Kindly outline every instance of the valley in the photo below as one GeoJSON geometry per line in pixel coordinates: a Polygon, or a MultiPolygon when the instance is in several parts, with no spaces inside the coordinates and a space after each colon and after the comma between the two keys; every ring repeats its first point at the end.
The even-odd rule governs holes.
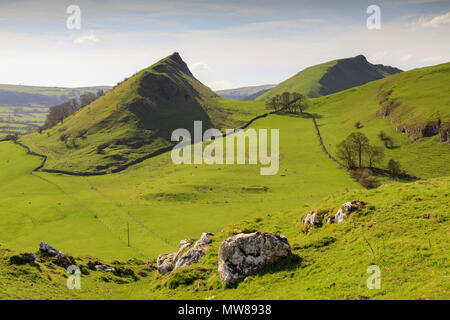
{"type": "Polygon", "coordinates": [[[22,135],[34,132],[44,123],[50,107],[53,107],[70,99],[78,97],[82,94],[89,92],[95,92],[99,90],[108,90],[111,88],[106,86],[79,88],[72,88],[42,87],[18,85],[12,85],[0,84],[0,140],[8,135],[15,134],[22,135]]]}
{"type": "MultiPolygon", "coordinates": [[[[194,77],[177,52],[117,85],[105,95],[50,129],[19,137],[19,142],[48,157],[44,169],[101,174],[93,177],[34,171],[43,160],[10,141],[0,142],[0,246],[0,298],[127,299],[329,299],[435,299],[448,297],[448,251],[450,150],[446,134],[449,121],[449,63],[391,75],[334,93],[309,99],[307,112],[289,113],[269,113],[265,101],[223,100],[194,77]],[[224,128],[278,129],[280,133],[279,172],[271,176],[260,175],[260,165],[174,165],[169,152],[158,152],[171,147],[170,132],[180,127],[190,130],[194,120],[202,120],[206,128],[224,128]],[[267,232],[285,235],[289,241],[293,254],[230,287],[221,283],[217,270],[219,244],[230,236],[252,232],[267,232]],[[319,141],[317,128],[328,152],[335,157],[337,145],[353,131],[364,133],[374,145],[383,148],[385,156],[379,167],[386,168],[390,159],[398,160],[402,169],[418,177],[418,181],[403,181],[393,176],[374,175],[378,186],[367,190],[325,153],[319,141]],[[105,264],[132,269],[134,277],[114,275],[92,270],[82,275],[82,291],[67,291],[65,270],[40,257],[34,262],[21,265],[8,262],[18,254],[36,251],[43,240],[73,257],[81,267],[98,260],[105,264]],[[208,253],[197,263],[163,276],[156,271],[158,255],[176,251],[181,240],[199,236],[204,232],[214,233],[208,253]],[[368,203],[339,224],[324,224],[304,233],[304,219],[310,211],[335,213],[340,205],[352,200],[361,200],[368,203]],[[365,284],[367,266],[375,264],[383,268],[383,285],[381,290],[369,290],[365,284]],[[380,130],[392,139],[393,145],[386,146],[380,137],[380,130]],[[429,134],[428,125],[438,128],[429,134]],[[135,160],[156,153],[142,161],[135,160]],[[116,173],[122,165],[130,165],[116,173]],[[381,112],[388,105],[389,113],[381,112]]],[[[296,85],[311,89],[310,78],[305,86],[301,80],[296,85]]]]}

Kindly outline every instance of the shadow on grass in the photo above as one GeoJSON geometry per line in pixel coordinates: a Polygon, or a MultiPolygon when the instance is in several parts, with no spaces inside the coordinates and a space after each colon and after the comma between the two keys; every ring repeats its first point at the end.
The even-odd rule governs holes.
{"type": "MultiPolygon", "coordinates": [[[[290,255],[270,264],[265,267],[260,271],[251,275],[263,276],[267,274],[272,274],[289,271],[294,271],[298,269],[307,266],[304,263],[302,258],[298,254],[291,253],[290,255]]],[[[239,279],[238,281],[230,282],[223,285],[227,289],[234,289],[238,288],[240,284],[244,282],[244,279],[239,279]]]]}
{"type": "Polygon", "coordinates": [[[293,271],[304,266],[303,260],[299,255],[292,253],[290,255],[275,262],[268,265],[264,268],[258,273],[259,275],[272,274],[284,271],[293,271]]]}

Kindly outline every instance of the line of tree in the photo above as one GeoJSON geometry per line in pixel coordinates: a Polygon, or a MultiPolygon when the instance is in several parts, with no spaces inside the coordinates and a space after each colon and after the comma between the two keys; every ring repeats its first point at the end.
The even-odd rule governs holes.
{"type": "Polygon", "coordinates": [[[353,132],[344,140],[338,145],[337,150],[337,156],[344,164],[347,168],[352,169],[367,167],[372,168],[383,160],[384,156],[384,150],[382,147],[374,146],[370,145],[369,140],[363,133],[359,132],[353,132]]]}
{"type": "MultiPolygon", "coordinates": [[[[362,132],[353,132],[344,140],[338,144],[336,154],[337,156],[349,170],[351,175],[364,186],[368,188],[376,187],[376,182],[371,170],[375,170],[377,165],[381,163],[385,156],[383,147],[370,145],[369,140],[362,132]]],[[[390,159],[387,166],[387,172],[394,177],[398,177],[406,174],[400,167],[400,163],[392,159],[390,159]]]]}
{"type": "Polygon", "coordinates": [[[298,113],[303,113],[308,107],[308,102],[306,96],[300,93],[294,92],[285,92],[280,95],[275,96],[266,101],[266,105],[268,109],[274,110],[275,112],[298,113]]]}
{"type": "Polygon", "coordinates": [[[49,112],[47,116],[46,121],[43,126],[42,125],[39,129],[40,134],[44,130],[50,129],[59,123],[82,108],[88,105],[96,100],[105,94],[104,90],[100,90],[95,93],[90,92],[83,94],[78,98],[73,98],[59,105],[50,108],[49,112]]]}

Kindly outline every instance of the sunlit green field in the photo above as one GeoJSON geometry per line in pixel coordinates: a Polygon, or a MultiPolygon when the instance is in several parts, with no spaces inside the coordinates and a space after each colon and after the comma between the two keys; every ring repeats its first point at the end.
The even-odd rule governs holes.
{"type": "Polygon", "coordinates": [[[46,115],[48,108],[46,107],[26,107],[4,106],[0,106],[0,139],[4,137],[9,134],[15,134],[22,135],[36,131],[38,126],[42,125],[45,121],[46,115]]]}
{"type": "Polygon", "coordinates": [[[10,236],[0,231],[0,243],[7,243],[18,249],[29,250],[34,249],[40,240],[45,240],[75,254],[90,254],[108,259],[136,256],[153,258],[166,250],[173,250],[181,239],[194,236],[203,232],[218,232],[230,223],[265,212],[269,213],[302,208],[335,191],[360,188],[346,173],[324,155],[318,143],[311,120],[287,116],[272,116],[256,122],[254,128],[280,128],[280,172],[273,176],[260,176],[260,165],[174,165],[168,153],[147,161],[122,173],[96,177],[74,177],[41,173],[25,174],[39,163],[39,159],[24,155],[25,151],[9,143],[1,143],[2,159],[11,169],[2,171],[0,180],[9,182],[3,185],[2,212],[5,217],[0,224],[0,230],[10,230],[12,224],[17,225],[17,230],[10,236]],[[268,186],[268,192],[253,192],[242,189],[251,186],[268,186]],[[127,223],[130,224],[132,249],[125,246],[127,223]],[[102,240],[105,233],[109,235],[107,240],[102,240]],[[17,216],[9,212],[21,212],[17,216]],[[22,185],[26,185],[28,190],[23,190],[22,185]]]}
{"type": "MultiPolygon", "coordinates": [[[[170,152],[149,159],[120,173],[91,177],[79,177],[31,171],[41,163],[41,159],[27,154],[24,149],[10,142],[0,142],[0,298],[181,299],[203,299],[213,296],[218,299],[430,299],[449,298],[448,268],[449,202],[449,144],[437,141],[437,136],[414,141],[395,131],[389,120],[377,117],[379,85],[397,78],[402,74],[332,95],[312,100],[309,112],[316,117],[326,147],[333,155],[337,144],[351,132],[359,130],[368,136],[372,144],[383,145],[377,136],[381,129],[394,138],[396,147],[386,150],[385,166],[389,158],[399,159],[402,168],[423,179],[408,183],[377,177],[383,184],[374,190],[365,190],[323,153],[310,115],[270,115],[252,123],[250,129],[279,129],[280,164],[278,174],[266,176],[260,174],[261,165],[239,165],[173,164],[170,152]],[[217,272],[218,245],[227,237],[236,233],[255,231],[280,233],[288,237],[293,250],[293,255],[238,284],[235,288],[224,288],[220,283],[217,272]],[[45,241],[62,251],[78,258],[78,264],[86,264],[92,257],[108,263],[117,260],[136,271],[145,271],[148,275],[125,281],[99,272],[83,275],[83,290],[69,292],[65,285],[65,270],[44,263],[34,266],[15,266],[8,263],[10,256],[18,252],[37,251],[40,241],[45,241]],[[177,251],[180,239],[199,237],[203,231],[217,234],[208,253],[198,264],[163,277],[154,270],[154,260],[159,254],[177,251]],[[368,202],[367,207],[351,215],[349,219],[337,225],[326,225],[307,234],[302,232],[302,220],[309,211],[319,209],[335,212],[341,204],[354,199],[368,202]],[[366,267],[376,264],[382,271],[382,287],[378,290],[368,290],[366,267]],[[363,126],[360,130],[353,126],[359,120],[363,126]],[[128,247],[128,229],[131,233],[128,247]]],[[[224,102],[215,117],[234,126],[242,125],[242,121],[266,112],[263,102],[224,102]]],[[[32,135],[22,140],[35,150],[50,155],[50,166],[55,167],[67,160],[48,142],[36,150],[34,143],[43,137],[32,135]]],[[[434,104],[437,96],[431,96],[430,110],[415,113],[415,117],[398,118],[407,122],[420,120],[420,114],[444,113],[442,106],[434,104]]],[[[394,81],[394,92],[402,92],[407,86],[394,81]]],[[[427,108],[426,100],[414,105],[415,111],[427,108]]],[[[406,110],[414,94],[413,89],[403,105],[406,110]]]]}

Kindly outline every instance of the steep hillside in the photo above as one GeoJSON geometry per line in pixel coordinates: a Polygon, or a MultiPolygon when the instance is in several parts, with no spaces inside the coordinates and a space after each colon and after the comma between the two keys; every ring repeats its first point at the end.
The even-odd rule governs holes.
{"type": "Polygon", "coordinates": [[[238,127],[261,112],[263,106],[257,103],[247,102],[247,107],[235,112],[237,103],[231,104],[221,99],[211,90],[195,79],[177,52],[170,56],[139,72],[114,88],[104,96],[79,111],[61,123],[49,130],[23,138],[23,140],[39,151],[49,156],[49,167],[59,169],[81,171],[110,170],[121,166],[141,157],[172,145],[170,140],[172,131],[178,128],[184,128],[193,132],[193,120],[202,120],[204,130],[213,127],[221,129],[238,127]]]}
{"type": "Polygon", "coordinates": [[[385,148],[386,160],[391,157],[399,161],[406,170],[420,177],[434,177],[444,175],[450,175],[450,169],[448,162],[450,158],[449,133],[450,121],[450,62],[440,65],[412,70],[395,75],[335,94],[310,100],[311,107],[310,112],[318,114],[317,120],[324,140],[329,151],[334,152],[337,144],[353,131],[359,131],[365,133],[372,143],[383,146],[383,142],[378,136],[381,130],[394,139],[394,146],[390,148],[385,148]],[[358,120],[363,128],[356,129],[355,124],[358,120]]]}
{"type": "Polygon", "coordinates": [[[331,61],[307,68],[258,97],[257,100],[265,100],[286,91],[293,92],[298,92],[306,95],[309,97],[318,97],[341,91],[352,87],[359,86],[368,82],[380,79],[393,74],[401,72],[399,69],[382,65],[375,65],[368,62],[364,56],[360,55],[355,57],[331,61]]]}
{"type": "Polygon", "coordinates": [[[253,86],[222,90],[216,91],[219,96],[225,99],[234,100],[254,100],[260,95],[276,86],[277,85],[262,85],[260,86],[253,86]]]}

